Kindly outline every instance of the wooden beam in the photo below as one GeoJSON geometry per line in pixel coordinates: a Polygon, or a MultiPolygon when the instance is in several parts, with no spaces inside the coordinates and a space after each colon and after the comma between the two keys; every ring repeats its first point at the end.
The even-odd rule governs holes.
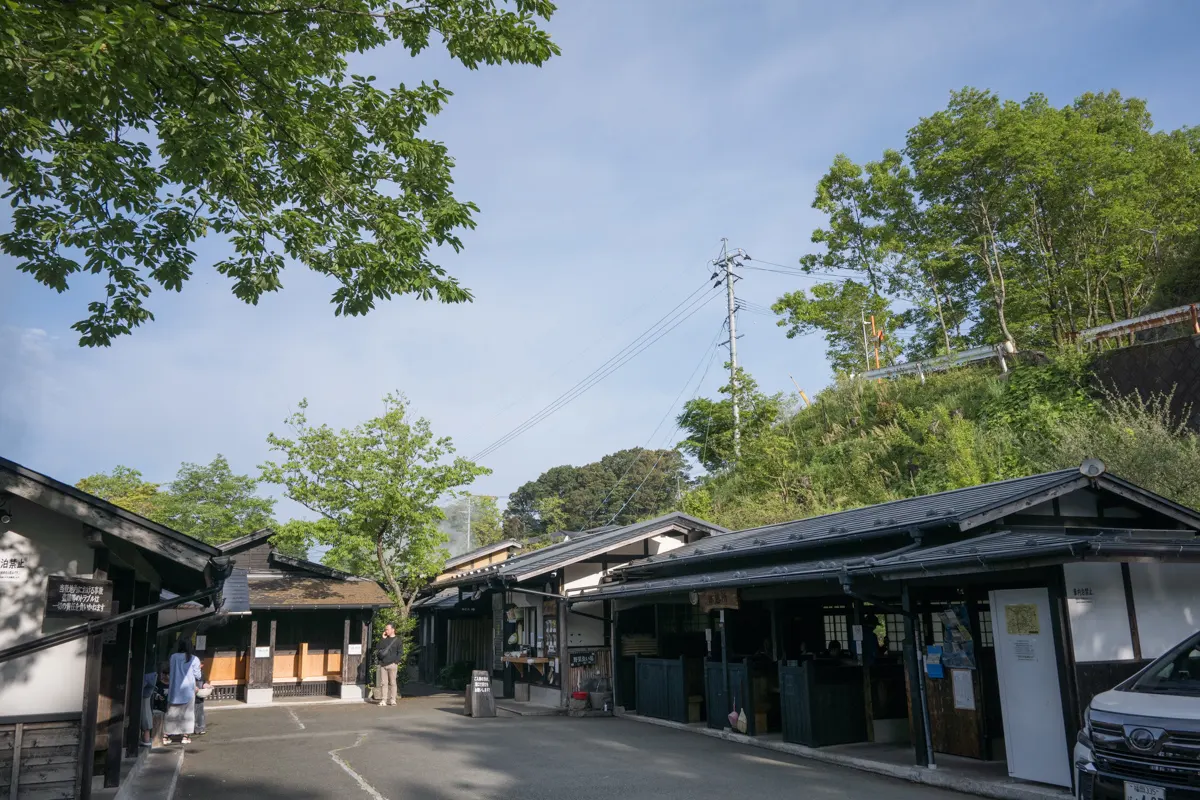
{"type": "MultiPolygon", "coordinates": [[[[90,800],[94,767],[100,687],[100,673],[102,662],[102,633],[89,634],[85,667],[85,677],[80,739],[79,762],[77,773],[79,797],[83,800],[90,800]]],[[[107,550],[100,548],[94,554],[93,578],[99,580],[107,579],[109,562],[107,550]]]]}
{"type": "Polygon", "coordinates": [[[1139,661],[1143,659],[1133,590],[1131,578],[1131,571],[1128,563],[1121,562],[1121,570],[1128,620],[1130,628],[1131,640],[1134,658],[1139,661]]]}
{"type": "Polygon", "coordinates": [[[171,537],[138,525],[114,514],[95,507],[81,500],[12,472],[0,471],[0,490],[10,493],[104,532],[108,533],[182,564],[202,573],[212,556],[203,551],[190,547],[171,537]]]}
{"type": "Polygon", "coordinates": [[[10,800],[17,800],[19,788],[21,755],[22,750],[23,728],[23,723],[16,723],[15,726],[13,744],[13,758],[10,773],[10,781],[9,796],[10,800]]]}
{"type": "MultiPolygon", "coordinates": [[[[126,756],[132,758],[137,757],[141,733],[142,683],[145,674],[149,672],[147,668],[147,660],[150,648],[148,632],[149,618],[145,617],[133,622],[130,647],[130,701],[125,734],[126,756]]],[[[135,585],[131,610],[148,605],[151,589],[150,584],[138,580],[135,585]]]]}
{"type": "MultiPolygon", "coordinates": [[[[119,786],[127,713],[131,705],[130,698],[131,645],[133,620],[118,625],[115,634],[115,639],[105,650],[111,653],[108,694],[110,700],[107,727],[104,786],[108,789],[119,786]]],[[[134,572],[126,570],[114,571],[114,612],[133,610],[136,585],[134,572]]]]}
{"type": "Polygon", "coordinates": [[[351,674],[349,649],[351,626],[351,615],[347,612],[344,622],[341,670],[341,684],[347,685],[353,682],[354,678],[351,674]]]}

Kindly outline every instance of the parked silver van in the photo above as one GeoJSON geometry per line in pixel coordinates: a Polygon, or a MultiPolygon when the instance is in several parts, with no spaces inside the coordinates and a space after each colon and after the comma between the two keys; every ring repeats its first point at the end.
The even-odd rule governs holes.
{"type": "Polygon", "coordinates": [[[1073,756],[1079,800],[1200,800],[1200,633],[1196,633],[1155,660],[1143,670],[1114,689],[1095,696],[1085,713],[1073,756]]]}

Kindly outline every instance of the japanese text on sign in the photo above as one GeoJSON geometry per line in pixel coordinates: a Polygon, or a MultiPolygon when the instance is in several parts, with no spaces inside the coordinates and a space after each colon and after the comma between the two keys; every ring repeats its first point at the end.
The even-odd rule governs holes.
{"type": "Polygon", "coordinates": [[[7,582],[24,582],[27,578],[28,560],[25,556],[0,555],[0,581],[7,582]]]}
{"type": "Polygon", "coordinates": [[[47,600],[45,613],[47,617],[81,617],[89,619],[98,619],[106,617],[111,613],[112,599],[112,587],[110,582],[62,576],[49,576],[47,580],[47,600]]]}

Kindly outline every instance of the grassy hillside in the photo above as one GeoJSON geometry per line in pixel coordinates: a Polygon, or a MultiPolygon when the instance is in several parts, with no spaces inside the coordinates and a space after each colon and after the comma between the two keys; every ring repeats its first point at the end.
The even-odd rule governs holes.
{"type": "Polygon", "coordinates": [[[1047,363],[1018,365],[1002,376],[992,364],[932,375],[882,382],[844,381],[821,392],[811,406],[783,416],[776,424],[746,442],[736,466],[707,479],[682,499],[682,509],[735,529],[761,525],[1080,464],[1085,457],[1100,457],[1113,473],[1193,507],[1200,507],[1200,439],[1170,416],[1164,398],[1116,398],[1091,389],[1088,358],[1072,353],[1047,363]]]}

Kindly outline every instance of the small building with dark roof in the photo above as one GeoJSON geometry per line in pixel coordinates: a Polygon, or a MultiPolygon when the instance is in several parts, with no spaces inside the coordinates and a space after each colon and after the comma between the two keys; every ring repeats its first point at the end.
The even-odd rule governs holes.
{"type": "Polygon", "coordinates": [[[1091,459],[1080,467],[916,497],[709,538],[618,567],[570,602],[608,602],[614,619],[613,660],[633,666],[617,672],[617,702],[641,714],[689,722],[697,708],[711,728],[743,727],[748,734],[781,733],[784,740],[815,747],[860,742],[911,744],[917,765],[930,765],[941,753],[993,762],[999,776],[1071,788],[1071,754],[1083,711],[1092,696],[1119,683],[1197,629],[1193,609],[1200,607],[1200,514],[1106,472],[1103,464],[1091,459]],[[699,699],[685,676],[698,668],[705,675],[699,699]]]}
{"type": "Polygon", "coordinates": [[[326,566],[279,552],[271,541],[274,530],[265,529],[219,545],[219,550],[232,560],[236,576],[241,576],[246,594],[246,611],[222,626],[206,630],[198,648],[208,678],[214,685],[213,699],[237,699],[253,704],[268,703],[279,697],[318,696],[362,699],[367,685],[367,659],[370,649],[372,620],[376,611],[392,603],[377,581],[361,578],[326,566]]]}
{"type": "Polygon", "coordinates": [[[582,602],[569,611],[565,600],[599,584],[615,568],[637,560],[687,546],[716,535],[727,534],[726,529],[677,511],[649,520],[623,526],[608,526],[581,532],[563,532],[561,542],[511,556],[498,563],[461,565],[457,572],[442,575],[431,587],[439,592],[431,598],[443,615],[458,614],[463,621],[458,626],[474,625],[472,656],[477,669],[491,669],[503,695],[551,706],[565,706],[570,692],[612,681],[608,601],[582,602]],[[450,587],[458,591],[458,599],[450,606],[450,587]]]}

